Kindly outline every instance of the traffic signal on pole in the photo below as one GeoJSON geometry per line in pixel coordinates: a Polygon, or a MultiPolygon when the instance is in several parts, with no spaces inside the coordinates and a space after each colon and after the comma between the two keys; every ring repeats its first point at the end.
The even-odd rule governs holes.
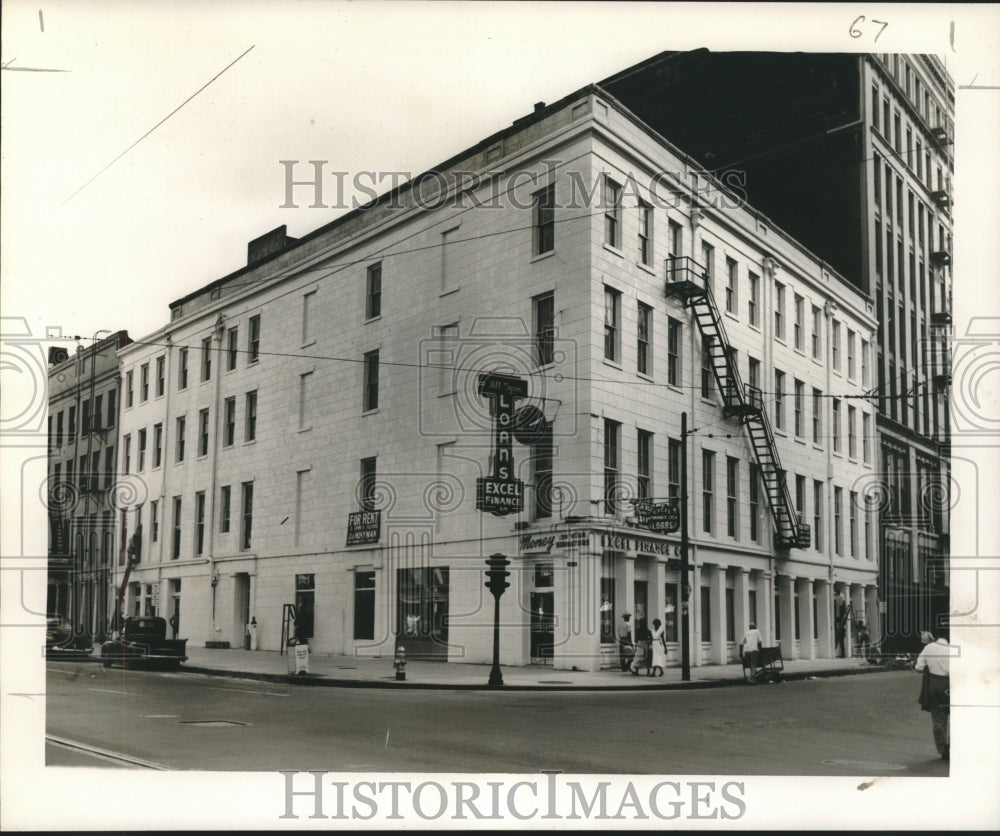
{"type": "Polygon", "coordinates": [[[505,579],[512,574],[504,569],[511,564],[502,554],[496,554],[486,560],[488,568],[486,574],[487,575],[486,586],[489,589],[495,594],[500,594],[511,585],[505,579]]]}

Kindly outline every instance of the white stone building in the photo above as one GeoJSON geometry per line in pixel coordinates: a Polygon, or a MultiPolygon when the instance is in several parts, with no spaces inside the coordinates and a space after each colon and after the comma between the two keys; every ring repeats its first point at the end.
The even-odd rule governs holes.
{"type": "MultiPolygon", "coordinates": [[[[862,499],[876,456],[870,389],[873,310],[869,300],[728,189],[594,86],[534,113],[372,204],[295,241],[281,228],[250,244],[249,265],[172,304],[170,324],[121,351],[123,395],[120,448],[139,498],[123,537],[140,532],[141,556],[131,575],[126,610],[179,613],[180,633],[194,643],[242,645],[252,620],[261,650],[278,650],[289,631],[307,636],[315,652],[390,656],[399,640],[413,656],[488,663],[492,652],[493,601],[484,585],[484,558],[498,552],[511,559],[511,587],[501,599],[501,662],[589,669],[617,665],[614,630],[621,613],[665,621],[672,663],[679,659],[679,536],[644,529],[630,499],[678,496],[681,412],[695,431],[687,438],[693,664],[731,661],[749,620],[757,620],[768,642],[780,639],[785,658],[833,656],[835,592],[862,607],[876,603],[878,559],[862,499]],[[477,382],[487,371],[520,377],[537,420],[531,443],[511,442],[512,474],[523,483],[523,511],[500,517],[476,509],[477,479],[500,474],[493,416],[477,382]],[[703,294],[706,271],[715,304],[703,294]],[[789,547],[807,531],[808,547],[789,547]]],[[[314,197],[309,185],[297,185],[298,203],[314,197]]]]}

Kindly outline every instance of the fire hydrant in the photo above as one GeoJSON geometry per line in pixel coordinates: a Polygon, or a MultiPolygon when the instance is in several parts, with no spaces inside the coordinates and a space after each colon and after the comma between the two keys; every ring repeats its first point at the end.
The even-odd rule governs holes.
{"type": "Polygon", "coordinates": [[[402,644],[396,648],[396,652],[393,664],[395,671],[395,677],[396,681],[405,681],[406,677],[405,667],[406,669],[405,648],[402,644]]]}

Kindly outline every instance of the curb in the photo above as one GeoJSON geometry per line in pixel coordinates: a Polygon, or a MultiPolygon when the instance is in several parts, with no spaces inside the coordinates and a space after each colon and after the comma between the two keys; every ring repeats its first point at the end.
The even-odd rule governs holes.
{"type": "MultiPolygon", "coordinates": [[[[683,690],[697,690],[748,685],[743,677],[643,685],[526,685],[506,684],[496,689],[485,684],[406,682],[400,682],[393,679],[381,680],[347,679],[333,678],[320,674],[306,674],[300,675],[234,671],[223,669],[184,665],[180,670],[201,675],[226,677],[309,687],[363,688],[409,690],[493,691],[497,690],[547,692],[598,691],[637,692],[683,690]]],[[[776,682],[799,681],[886,672],[890,670],[882,665],[848,670],[837,669],[790,673],[782,673],[776,682]]]]}

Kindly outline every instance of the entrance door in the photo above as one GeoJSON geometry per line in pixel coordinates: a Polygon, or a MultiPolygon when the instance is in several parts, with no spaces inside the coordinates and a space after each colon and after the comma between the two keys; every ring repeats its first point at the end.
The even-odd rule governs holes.
{"type": "Polygon", "coordinates": [[[247,626],[250,616],[249,610],[250,604],[250,577],[248,573],[238,573],[234,576],[233,641],[231,647],[245,647],[247,626]]]}
{"type": "Polygon", "coordinates": [[[397,636],[404,646],[408,658],[447,661],[448,650],[449,567],[426,567],[415,569],[397,569],[397,636]]]}
{"type": "Polygon", "coordinates": [[[532,592],[530,596],[531,613],[530,632],[530,651],[532,664],[552,664],[554,637],[553,617],[554,607],[554,596],[552,592],[532,592]]]}

